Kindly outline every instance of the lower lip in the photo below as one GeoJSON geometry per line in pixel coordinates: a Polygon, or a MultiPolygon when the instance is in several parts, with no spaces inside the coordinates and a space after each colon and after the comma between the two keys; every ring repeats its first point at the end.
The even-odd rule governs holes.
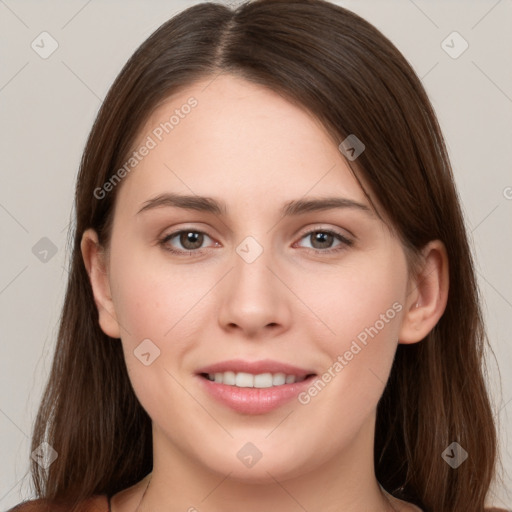
{"type": "Polygon", "coordinates": [[[310,385],[316,376],[311,376],[300,382],[291,384],[286,384],[268,388],[261,388],[239,387],[217,383],[199,375],[198,376],[207,392],[211,394],[214,398],[223,404],[240,413],[247,414],[263,414],[271,411],[281,406],[296,397],[310,385]]]}

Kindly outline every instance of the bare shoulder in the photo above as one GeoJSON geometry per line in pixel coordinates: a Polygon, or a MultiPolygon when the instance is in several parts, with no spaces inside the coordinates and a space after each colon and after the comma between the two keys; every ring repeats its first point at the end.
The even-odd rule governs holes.
{"type": "MultiPolygon", "coordinates": [[[[23,502],[8,510],[7,512],[69,512],[70,508],[69,505],[61,505],[42,499],[36,499],[23,502]]],[[[96,495],[86,500],[82,501],[76,509],[76,512],[109,512],[108,499],[106,495],[96,495]]]]}

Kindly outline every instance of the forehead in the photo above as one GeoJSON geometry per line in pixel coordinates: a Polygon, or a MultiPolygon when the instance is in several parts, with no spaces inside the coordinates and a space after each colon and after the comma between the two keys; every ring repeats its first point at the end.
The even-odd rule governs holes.
{"type": "Polygon", "coordinates": [[[219,197],[234,208],[241,207],[257,212],[263,204],[270,206],[275,201],[279,206],[287,200],[309,195],[329,195],[338,194],[367,203],[365,196],[338,148],[319,121],[304,110],[294,105],[272,90],[231,75],[220,75],[193,84],[168,98],[155,109],[139,133],[134,147],[135,151],[144,146],[151,147],[123,181],[118,200],[124,208],[136,209],[145,199],[163,192],[174,192],[219,197]]]}

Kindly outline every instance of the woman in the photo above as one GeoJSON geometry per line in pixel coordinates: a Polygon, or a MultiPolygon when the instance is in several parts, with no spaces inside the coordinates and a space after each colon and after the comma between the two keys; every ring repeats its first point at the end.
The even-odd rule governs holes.
{"type": "Polygon", "coordinates": [[[132,56],[106,96],[85,148],[76,189],[76,226],[70,275],[54,363],[35,426],[32,450],[47,448],[47,471],[34,461],[32,471],[38,498],[13,510],[179,511],[297,510],[481,512],[496,468],[496,433],[482,369],[482,351],[486,343],[471,256],[446,150],[436,117],[418,78],[399,51],[375,28],[351,12],[323,0],[256,0],[233,10],[209,2],[189,8],[160,27],[132,56]]]}

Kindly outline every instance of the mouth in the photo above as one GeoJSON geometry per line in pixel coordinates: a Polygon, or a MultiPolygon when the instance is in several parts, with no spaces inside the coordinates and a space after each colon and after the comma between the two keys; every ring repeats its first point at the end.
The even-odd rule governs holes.
{"type": "Polygon", "coordinates": [[[202,388],[208,395],[219,403],[239,413],[246,414],[263,414],[271,411],[290,401],[312,384],[317,375],[314,371],[300,368],[296,366],[269,360],[254,362],[250,362],[239,360],[233,360],[219,363],[200,369],[196,374],[200,381],[202,388]]]}

